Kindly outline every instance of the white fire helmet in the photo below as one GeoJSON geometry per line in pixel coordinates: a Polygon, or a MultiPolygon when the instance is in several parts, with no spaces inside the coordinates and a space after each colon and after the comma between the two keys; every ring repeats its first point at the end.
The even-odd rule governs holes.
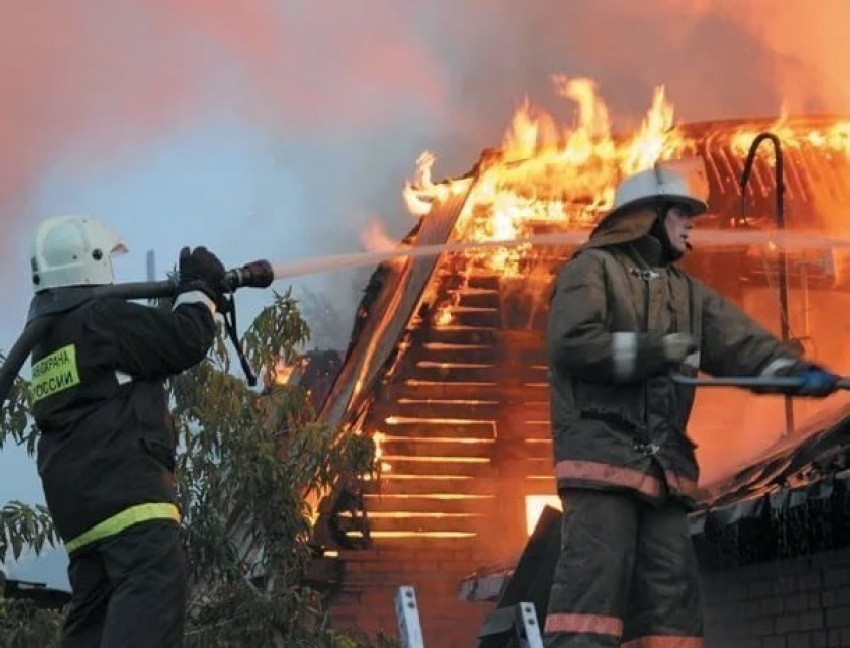
{"type": "Polygon", "coordinates": [[[659,161],[652,167],[633,174],[625,178],[616,189],[614,204],[609,216],[661,200],[672,203],[686,204],[690,207],[694,216],[707,212],[709,188],[704,160],[700,157],[659,161]]]}
{"type": "Polygon", "coordinates": [[[35,293],[63,287],[112,284],[114,280],[112,256],[125,253],[128,249],[115,231],[98,220],[89,216],[77,216],[70,215],[50,218],[39,225],[34,238],[31,255],[32,280],[35,293]]]}

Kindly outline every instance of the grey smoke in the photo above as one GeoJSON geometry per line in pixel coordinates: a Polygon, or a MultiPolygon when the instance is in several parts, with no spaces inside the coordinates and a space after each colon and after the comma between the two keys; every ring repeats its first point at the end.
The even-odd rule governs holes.
{"type": "MultiPolygon", "coordinates": [[[[0,244],[0,287],[15,305],[25,302],[24,240],[37,217],[31,199],[42,178],[61,156],[83,151],[92,167],[130,157],[151,138],[162,138],[208,119],[234,117],[263,126],[282,165],[310,197],[309,208],[263,233],[265,239],[278,238],[281,256],[315,256],[353,250],[366,223],[378,216],[392,236],[401,237],[414,222],[404,211],[399,193],[423,147],[437,153],[436,178],[469,170],[483,148],[497,145],[515,107],[525,95],[570,124],[573,108],[553,95],[551,74],[594,77],[620,128],[636,125],[649,103],[653,87],[663,82],[680,119],[695,120],[776,114],[785,99],[792,111],[850,112],[850,95],[840,80],[847,71],[844,29],[850,18],[850,2],[822,0],[815,15],[791,0],[689,0],[529,0],[438,0],[404,4],[393,0],[298,2],[233,3],[228,0],[81,1],[72,7],[43,0],[32,0],[5,8],[0,35],[11,53],[0,62],[4,117],[0,127],[0,215],[8,233],[0,244]]],[[[350,321],[367,272],[307,281],[308,289],[320,292],[350,321]]],[[[256,212],[274,213],[279,196],[258,192],[256,212]]],[[[4,313],[1,325],[12,326],[21,318],[4,313]]]]}

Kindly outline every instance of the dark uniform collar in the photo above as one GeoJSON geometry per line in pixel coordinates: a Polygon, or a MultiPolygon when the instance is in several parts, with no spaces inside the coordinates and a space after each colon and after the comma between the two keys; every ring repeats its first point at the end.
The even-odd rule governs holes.
{"type": "Polygon", "coordinates": [[[641,262],[652,268],[660,268],[668,266],[672,261],[666,252],[662,243],[654,237],[647,235],[628,244],[634,255],[638,257],[636,261],[641,262]]]}
{"type": "Polygon", "coordinates": [[[27,319],[28,323],[41,317],[56,315],[72,310],[95,298],[92,286],[79,286],[62,288],[48,291],[35,295],[31,301],[27,319]]]}

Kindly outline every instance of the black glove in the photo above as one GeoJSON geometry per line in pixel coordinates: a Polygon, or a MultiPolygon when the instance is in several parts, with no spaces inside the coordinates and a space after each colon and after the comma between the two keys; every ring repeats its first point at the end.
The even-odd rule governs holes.
{"type": "Polygon", "coordinates": [[[225,274],[225,268],[217,256],[202,246],[190,251],[190,247],[185,247],[181,250],[179,262],[179,273],[178,294],[194,290],[198,290],[204,293],[216,304],[222,299],[221,285],[225,274]]]}
{"type": "Polygon", "coordinates": [[[798,380],[799,384],[792,387],[759,388],[753,391],[760,393],[780,393],[795,396],[823,398],[830,395],[838,390],[841,377],[818,365],[803,361],[799,361],[776,371],[771,377],[792,378],[798,380]]]}

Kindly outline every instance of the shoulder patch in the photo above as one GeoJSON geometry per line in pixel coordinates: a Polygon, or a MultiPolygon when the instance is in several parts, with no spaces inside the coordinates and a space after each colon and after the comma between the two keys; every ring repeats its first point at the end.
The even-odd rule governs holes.
{"type": "Polygon", "coordinates": [[[78,385],[80,381],[76,358],[76,347],[73,343],[60,348],[32,365],[32,391],[34,403],[78,385]]]}

